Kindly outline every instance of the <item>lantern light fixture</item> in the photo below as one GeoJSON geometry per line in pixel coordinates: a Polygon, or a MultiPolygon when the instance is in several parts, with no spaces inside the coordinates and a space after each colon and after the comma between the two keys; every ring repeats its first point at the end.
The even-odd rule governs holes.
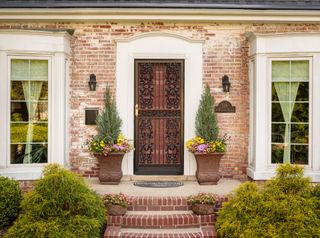
{"type": "Polygon", "coordinates": [[[222,84],[223,92],[224,92],[228,93],[230,90],[230,86],[231,86],[229,78],[227,75],[224,75],[222,78],[222,84]]]}
{"type": "Polygon", "coordinates": [[[89,83],[88,81],[90,91],[95,91],[96,89],[97,82],[96,80],[96,76],[95,74],[91,74],[89,79],[89,83]]]}

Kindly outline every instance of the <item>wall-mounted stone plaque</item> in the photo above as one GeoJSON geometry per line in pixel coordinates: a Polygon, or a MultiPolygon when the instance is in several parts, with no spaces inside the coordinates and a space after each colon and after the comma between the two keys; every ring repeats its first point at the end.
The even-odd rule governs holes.
{"type": "Polygon", "coordinates": [[[221,101],[218,105],[218,106],[215,107],[215,112],[218,113],[235,113],[236,111],[236,107],[232,105],[229,101],[223,100],[225,101],[221,101]]]}

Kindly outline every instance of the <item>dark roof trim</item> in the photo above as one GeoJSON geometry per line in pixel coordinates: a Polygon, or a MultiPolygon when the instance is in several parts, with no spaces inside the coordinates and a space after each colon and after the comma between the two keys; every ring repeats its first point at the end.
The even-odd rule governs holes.
{"type": "Polygon", "coordinates": [[[281,1],[269,1],[267,0],[263,2],[256,0],[246,4],[246,0],[230,1],[226,0],[225,3],[214,3],[214,1],[203,1],[206,3],[201,3],[201,1],[130,1],[80,1],[82,0],[74,1],[66,1],[46,0],[39,1],[35,0],[31,1],[21,0],[15,0],[11,1],[0,1],[0,8],[150,8],[195,9],[237,9],[260,10],[320,10],[320,1],[311,0],[281,1]],[[234,2],[243,2],[241,3],[236,3],[234,2]]]}

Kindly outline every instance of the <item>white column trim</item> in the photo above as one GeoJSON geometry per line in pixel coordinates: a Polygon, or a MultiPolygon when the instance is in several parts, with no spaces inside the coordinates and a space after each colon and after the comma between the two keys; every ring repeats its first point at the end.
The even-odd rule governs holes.
{"type": "MultiPolygon", "coordinates": [[[[117,42],[116,80],[116,97],[117,105],[120,115],[123,120],[123,125],[122,130],[125,135],[130,138],[134,138],[134,114],[133,110],[134,106],[134,59],[185,59],[185,102],[184,141],[194,136],[194,124],[195,116],[202,90],[202,43],[186,40],[179,36],[156,33],[158,34],[149,34],[142,37],[136,37],[129,41],[121,41],[117,42]]],[[[184,175],[195,175],[196,165],[193,155],[184,149],[184,175]]],[[[133,159],[134,153],[130,152],[125,157],[122,164],[122,169],[125,175],[134,175],[134,161],[133,159]]]]}

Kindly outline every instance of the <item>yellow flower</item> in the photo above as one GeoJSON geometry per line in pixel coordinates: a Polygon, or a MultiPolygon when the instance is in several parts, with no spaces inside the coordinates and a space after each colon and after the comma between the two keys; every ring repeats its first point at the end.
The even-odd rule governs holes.
{"type": "Polygon", "coordinates": [[[204,143],[204,139],[200,137],[197,137],[195,138],[197,143],[199,144],[203,144],[204,143]]]}
{"type": "Polygon", "coordinates": [[[120,133],[117,140],[117,144],[122,144],[124,142],[125,138],[123,134],[121,133],[120,133]]]}

